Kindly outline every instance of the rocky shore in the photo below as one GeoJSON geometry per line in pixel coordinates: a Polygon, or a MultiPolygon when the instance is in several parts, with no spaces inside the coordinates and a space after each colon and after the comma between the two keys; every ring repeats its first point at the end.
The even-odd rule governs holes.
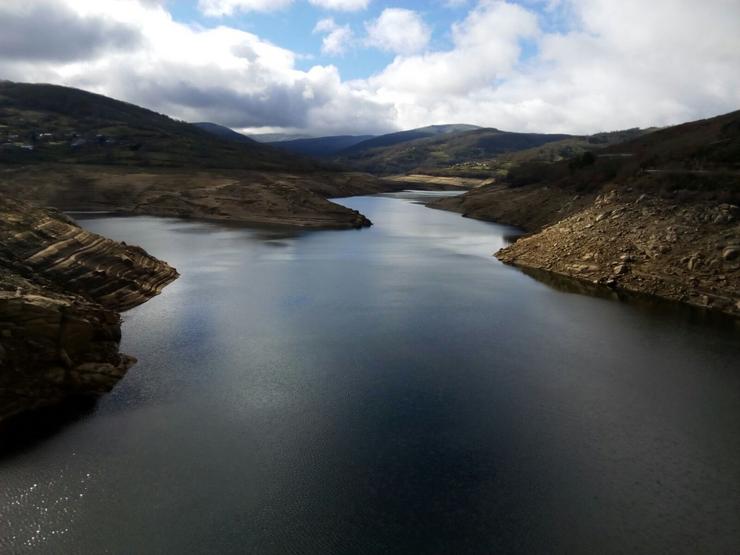
{"type": "Polygon", "coordinates": [[[702,202],[683,207],[643,195],[625,194],[611,191],[598,196],[592,205],[543,229],[539,233],[521,238],[495,255],[504,262],[523,267],[540,269],[617,289],[649,294],[727,313],[740,317],[740,208],[731,204],[702,202]]]}
{"type": "Polygon", "coordinates": [[[650,180],[643,180],[642,187],[606,188],[604,193],[579,195],[557,188],[527,187],[513,189],[501,186],[472,191],[464,196],[435,200],[430,207],[458,212],[468,217],[517,226],[528,233],[494,255],[503,262],[525,268],[541,270],[616,289],[652,295],[740,316],[740,208],[735,204],[699,198],[686,202],[677,197],[667,198],[643,192],[652,190],[650,180]]]}
{"type": "Polygon", "coordinates": [[[543,271],[618,290],[649,294],[740,317],[740,176],[738,156],[740,141],[740,111],[726,115],[663,129],[576,159],[553,164],[534,164],[518,169],[501,182],[471,190],[465,195],[433,201],[431,207],[455,211],[465,216],[517,226],[529,233],[495,254],[500,260],[524,268],[543,271]]]}
{"type": "Polygon", "coordinates": [[[358,212],[332,202],[327,198],[381,192],[392,189],[391,185],[366,174],[334,172],[288,173],[254,171],[144,168],[58,164],[54,165],[16,166],[0,167],[0,192],[27,201],[66,210],[86,210],[235,222],[280,225],[305,228],[348,229],[368,226],[372,223],[358,212]]]}
{"type": "Polygon", "coordinates": [[[55,404],[72,396],[95,396],[109,391],[136,360],[118,351],[121,334],[119,313],[147,301],[178,276],[176,270],[137,247],[125,245],[85,231],[68,218],[56,211],[43,209],[0,195],[0,422],[20,412],[55,404]]]}

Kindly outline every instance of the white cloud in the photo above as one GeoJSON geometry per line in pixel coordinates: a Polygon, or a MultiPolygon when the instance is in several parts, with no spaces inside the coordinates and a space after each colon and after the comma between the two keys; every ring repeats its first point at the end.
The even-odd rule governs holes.
{"type": "MultiPolygon", "coordinates": [[[[207,16],[214,17],[228,16],[238,12],[266,12],[275,11],[287,8],[292,4],[294,0],[198,0],[198,9],[207,16]]],[[[310,4],[323,9],[341,11],[357,11],[366,9],[371,0],[309,0],[310,4]]],[[[149,2],[156,2],[160,0],[145,0],[149,2]]]]}
{"type": "Polygon", "coordinates": [[[432,97],[451,94],[463,95],[469,91],[490,85],[493,80],[504,75],[512,69],[518,60],[521,52],[519,41],[524,38],[537,36],[538,31],[537,20],[533,14],[518,6],[502,2],[484,1],[461,22],[452,26],[453,48],[447,51],[440,51],[411,56],[399,56],[379,75],[370,80],[371,84],[384,90],[412,94],[417,99],[422,96],[432,97]]]}
{"type": "Polygon", "coordinates": [[[198,0],[198,7],[201,12],[208,16],[214,17],[227,16],[239,11],[250,11],[265,12],[283,9],[291,5],[293,0],[198,0]]]}
{"type": "Polygon", "coordinates": [[[387,68],[362,83],[380,100],[394,104],[400,126],[405,128],[457,120],[515,130],[587,132],[636,126],[667,125],[738,109],[740,105],[740,39],[736,23],[740,18],[740,3],[733,0],[704,0],[700,5],[688,0],[654,0],[649,3],[638,0],[567,0],[543,2],[559,23],[565,20],[567,31],[544,33],[536,12],[508,1],[481,0],[465,19],[452,27],[453,49],[396,58],[387,68]],[[522,59],[522,40],[528,41],[535,55],[522,59]]]}
{"type": "MultiPolygon", "coordinates": [[[[94,23],[104,19],[108,25],[137,29],[137,40],[123,48],[89,51],[87,58],[74,57],[68,60],[41,59],[37,56],[0,57],[0,78],[22,81],[59,83],[82,88],[138,104],[187,121],[213,121],[233,127],[283,127],[309,129],[317,133],[351,132],[356,129],[386,130],[393,127],[394,109],[343,83],[335,66],[315,66],[305,72],[295,68],[295,53],[274,45],[251,33],[224,26],[209,28],[185,25],[174,21],[164,6],[127,0],[53,0],[94,23]]],[[[2,0],[0,15],[7,6],[24,4],[26,0],[2,0]]],[[[38,29],[39,36],[49,33],[52,29],[38,29]]],[[[0,34],[5,19],[0,16],[0,34]]]]}
{"type": "Polygon", "coordinates": [[[333,18],[326,18],[318,21],[313,30],[314,33],[325,33],[322,43],[321,52],[327,55],[343,55],[352,40],[353,34],[349,24],[341,25],[336,24],[333,18]]]}
{"type": "Polygon", "coordinates": [[[403,54],[409,54],[422,51],[430,41],[431,31],[418,13],[412,10],[397,8],[385,8],[378,18],[366,24],[367,34],[367,44],[391,52],[403,54]]]}
{"type": "MultiPolygon", "coordinates": [[[[336,66],[319,64],[307,70],[296,69],[297,54],[250,33],[227,26],[191,26],[174,21],[164,0],[0,0],[0,79],[68,84],[129,101],[186,120],[209,120],[235,127],[289,128],[312,134],[379,132],[445,122],[466,122],[512,130],[583,132],[639,126],[666,125],[740,109],[740,3],[735,0],[650,0],[520,0],[479,0],[466,16],[449,28],[450,46],[442,50],[429,49],[428,37],[408,42],[410,25],[396,26],[397,35],[384,26],[384,45],[399,53],[387,67],[362,80],[343,81],[336,66]]],[[[349,27],[328,19],[315,28],[324,35],[323,52],[336,56],[352,44],[349,27]]],[[[210,0],[224,9],[259,5],[253,1],[210,0]]],[[[287,5],[287,0],[269,0],[272,6],[287,5]]]]}
{"type": "Polygon", "coordinates": [[[327,10],[348,11],[357,11],[366,9],[370,3],[370,0],[308,0],[313,5],[327,10]]]}

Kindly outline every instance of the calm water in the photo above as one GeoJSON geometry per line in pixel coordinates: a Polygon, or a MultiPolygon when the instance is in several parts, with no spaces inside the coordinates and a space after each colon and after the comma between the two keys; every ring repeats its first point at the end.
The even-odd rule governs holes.
{"type": "Polygon", "coordinates": [[[696,313],[643,306],[563,292],[498,263],[491,255],[513,230],[425,208],[405,198],[366,197],[341,201],[371,217],[376,226],[360,231],[292,233],[232,228],[149,217],[88,219],[82,222],[91,230],[144,247],[175,265],[183,276],[156,299],[126,314],[123,350],[141,359],[112,394],[47,438],[0,454],[0,553],[52,553],[459,554],[518,553],[736,553],[740,546],[740,334],[731,326],[703,321],[696,313]]]}

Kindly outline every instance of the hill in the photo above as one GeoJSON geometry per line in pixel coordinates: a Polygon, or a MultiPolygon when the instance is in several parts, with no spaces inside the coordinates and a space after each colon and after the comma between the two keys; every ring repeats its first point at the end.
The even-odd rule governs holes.
{"type": "Polygon", "coordinates": [[[330,157],[344,150],[375,137],[371,135],[342,135],[340,136],[331,136],[312,138],[305,138],[273,142],[267,143],[277,148],[298,154],[319,158],[330,157]]]}
{"type": "Polygon", "coordinates": [[[371,224],[358,213],[326,200],[331,197],[380,192],[385,186],[372,176],[338,171],[330,166],[256,142],[215,124],[202,124],[207,130],[128,103],[69,87],[4,82],[0,82],[0,190],[11,197],[68,210],[94,208],[119,212],[279,224],[304,227],[347,228],[371,224]]]}
{"type": "Polygon", "coordinates": [[[138,106],[82,90],[54,85],[18,83],[2,81],[0,87],[0,163],[33,163],[50,162],[80,164],[102,164],[144,166],[261,169],[294,169],[298,171],[310,171],[317,167],[315,163],[249,140],[236,142],[200,128],[138,106]]]}
{"type": "MultiPolygon", "coordinates": [[[[454,125],[452,126],[437,126],[383,136],[360,143],[339,153],[336,161],[355,169],[384,175],[402,173],[428,173],[436,169],[450,168],[460,164],[469,164],[483,160],[487,160],[504,153],[532,148],[548,143],[570,138],[572,136],[561,134],[513,133],[493,129],[454,125]]],[[[477,170],[478,171],[458,172],[471,177],[490,172],[477,170]]]]}
{"type": "Polygon", "coordinates": [[[358,143],[342,151],[341,154],[346,157],[350,157],[366,151],[406,143],[420,139],[428,138],[443,135],[455,134],[467,131],[478,129],[477,126],[465,124],[447,124],[443,125],[434,125],[381,135],[358,143]]]}
{"type": "Polygon", "coordinates": [[[725,115],[658,130],[597,151],[587,151],[577,157],[555,163],[531,162],[515,167],[497,184],[479,188],[456,198],[434,202],[434,207],[458,211],[467,216],[513,224],[533,233],[496,254],[505,262],[536,270],[542,270],[624,290],[648,293],[740,315],[740,140],[740,111],[725,115]]]}
{"type": "Polygon", "coordinates": [[[597,151],[642,135],[653,130],[630,129],[621,131],[599,133],[588,136],[569,136],[564,139],[548,142],[534,147],[500,153],[490,154],[482,150],[471,149],[466,152],[463,148],[457,150],[462,160],[449,164],[445,163],[443,156],[437,156],[428,163],[420,165],[416,170],[423,174],[452,177],[474,177],[499,179],[504,178],[515,168],[531,162],[550,164],[580,156],[588,151],[597,151]]]}
{"type": "Polygon", "coordinates": [[[242,143],[253,144],[258,142],[247,136],[237,132],[228,127],[209,122],[197,122],[192,124],[193,125],[207,132],[227,140],[242,143]]]}
{"type": "Polygon", "coordinates": [[[285,141],[299,139],[315,138],[315,137],[301,133],[260,133],[258,134],[252,134],[248,137],[260,143],[280,142],[285,141]]]}

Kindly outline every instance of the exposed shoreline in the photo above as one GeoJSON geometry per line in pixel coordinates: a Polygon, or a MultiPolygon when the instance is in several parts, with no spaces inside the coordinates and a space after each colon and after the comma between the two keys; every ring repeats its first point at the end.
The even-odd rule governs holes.
{"type": "Polygon", "coordinates": [[[599,195],[568,197],[565,192],[543,188],[514,190],[502,187],[484,192],[485,202],[478,204],[475,194],[431,202],[428,206],[460,213],[464,216],[521,227],[528,233],[494,254],[502,262],[519,267],[543,271],[611,289],[650,295],[740,317],[740,211],[735,205],[697,201],[682,207],[660,198],[635,192],[621,193],[613,189],[599,195]]]}
{"type": "Polygon", "coordinates": [[[121,336],[121,312],[145,303],[178,277],[177,270],[149,255],[141,248],[120,243],[83,230],[69,218],[53,210],[39,208],[0,195],[0,364],[0,423],[22,412],[57,404],[71,397],[96,397],[111,390],[137,360],[119,351],[121,336]]]}

